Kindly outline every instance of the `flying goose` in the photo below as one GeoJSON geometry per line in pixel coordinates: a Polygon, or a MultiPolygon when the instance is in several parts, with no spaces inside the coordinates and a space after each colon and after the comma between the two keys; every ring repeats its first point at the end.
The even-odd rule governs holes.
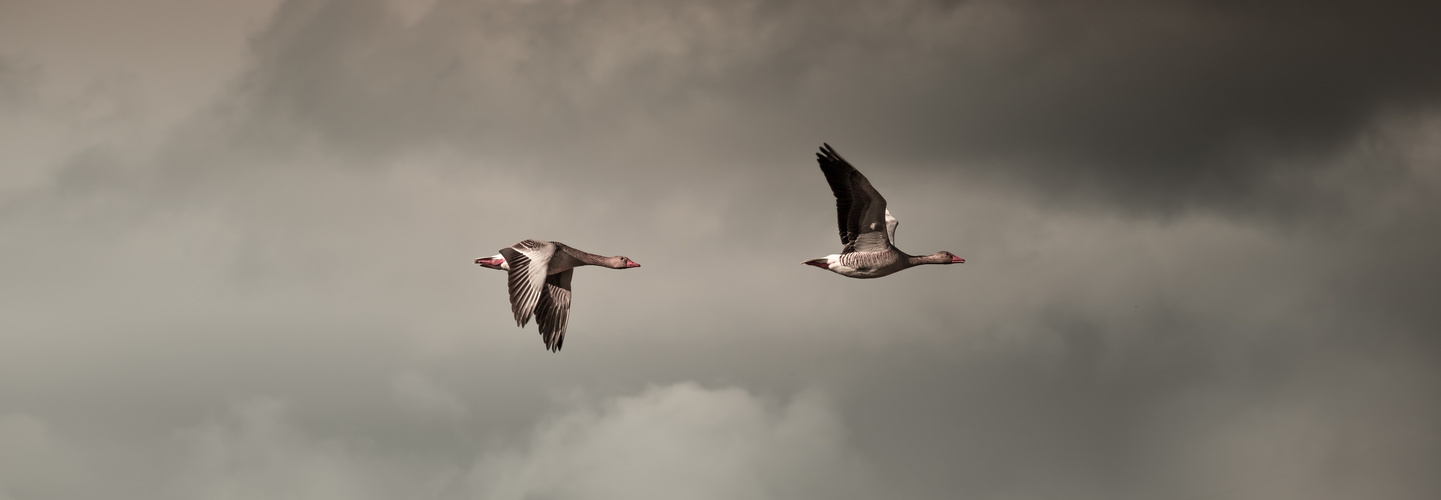
{"type": "Polygon", "coordinates": [[[500,251],[498,255],[476,259],[475,263],[487,268],[507,271],[510,303],[518,326],[525,327],[533,313],[547,350],[557,352],[561,349],[568,322],[571,294],[571,280],[574,267],[594,265],[617,269],[637,268],[641,266],[624,256],[605,257],[581,251],[559,242],[545,242],[527,239],[500,251]]]}
{"type": "Polygon", "coordinates": [[[865,177],[830,146],[825,143],[817,155],[818,162],[836,199],[839,231],[844,248],[841,253],[807,261],[804,264],[826,269],[844,276],[854,278],[879,278],[917,265],[965,263],[964,259],[944,251],[925,256],[911,256],[894,247],[897,220],[888,211],[885,199],[876,191],[865,177]]]}

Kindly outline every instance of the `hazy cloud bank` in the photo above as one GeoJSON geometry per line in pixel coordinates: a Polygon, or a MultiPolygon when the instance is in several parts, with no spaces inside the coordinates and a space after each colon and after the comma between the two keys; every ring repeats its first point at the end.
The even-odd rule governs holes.
{"type": "Polygon", "coordinates": [[[738,388],[710,389],[684,382],[615,398],[584,398],[567,403],[538,422],[517,448],[472,450],[461,460],[394,450],[361,435],[324,435],[298,424],[283,401],[271,398],[249,398],[201,424],[176,430],[169,439],[138,450],[136,456],[168,464],[155,476],[123,480],[115,470],[128,457],[104,454],[103,444],[56,434],[44,420],[13,413],[0,419],[0,458],[5,465],[0,491],[14,499],[109,493],[112,498],[438,499],[459,498],[646,498],[676,494],[701,498],[863,498],[872,489],[865,465],[848,446],[846,432],[832,406],[812,394],[782,402],[765,400],[738,388]]]}

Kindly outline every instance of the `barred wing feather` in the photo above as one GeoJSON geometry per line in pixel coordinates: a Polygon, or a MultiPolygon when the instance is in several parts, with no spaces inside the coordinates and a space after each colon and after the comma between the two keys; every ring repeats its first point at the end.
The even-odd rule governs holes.
{"type": "Polygon", "coordinates": [[[525,240],[500,251],[509,265],[508,276],[509,296],[514,316],[518,326],[524,327],[534,312],[544,291],[549,262],[555,251],[554,243],[525,240]]]}

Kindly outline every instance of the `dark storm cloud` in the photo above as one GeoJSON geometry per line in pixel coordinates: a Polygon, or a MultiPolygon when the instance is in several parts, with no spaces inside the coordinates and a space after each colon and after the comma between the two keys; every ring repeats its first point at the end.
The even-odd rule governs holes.
{"type": "MultiPolygon", "coordinates": [[[[1343,151],[1384,119],[1436,105],[1441,69],[1428,62],[1441,37],[1428,25],[1441,8],[1425,3],[1280,2],[1261,5],[1222,2],[908,2],[812,5],[803,3],[469,2],[442,0],[410,24],[381,2],[287,2],[252,44],[257,56],[242,93],[254,107],[254,134],[314,136],[361,158],[440,142],[497,157],[524,158],[547,164],[577,164],[576,170],[706,169],[714,164],[741,166],[798,156],[825,139],[903,167],[956,169],[1018,182],[1054,197],[1097,200],[1106,205],[1169,213],[1192,206],[1235,211],[1292,212],[1335,205],[1340,194],[1313,185],[1343,151]]],[[[1368,174],[1394,182],[1404,177],[1381,166],[1363,165],[1368,174]]]]}

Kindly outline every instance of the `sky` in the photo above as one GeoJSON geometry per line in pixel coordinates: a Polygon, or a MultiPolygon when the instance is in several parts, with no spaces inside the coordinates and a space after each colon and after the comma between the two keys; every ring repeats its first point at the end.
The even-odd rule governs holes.
{"type": "Polygon", "coordinates": [[[1441,496],[1441,233],[1441,65],[1435,64],[1440,6],[1416,2],[962,1],[244,0],[0,0],[0,499],[874,499],[1429,499],[1441,496]],[[904,252],[952,251],[967,263],[911,269],[879,280],[851,280],[800,264],[839,251],[833,198],[813,157],[823,141],[837,148],[887,197],[904,252]],[[559,241],[593,253],[631,257],[639,270],[578,269],[565,350],[547,353],[534,327],[515,327],[501,274],[472,263],[525,238],[559,241]]]}

